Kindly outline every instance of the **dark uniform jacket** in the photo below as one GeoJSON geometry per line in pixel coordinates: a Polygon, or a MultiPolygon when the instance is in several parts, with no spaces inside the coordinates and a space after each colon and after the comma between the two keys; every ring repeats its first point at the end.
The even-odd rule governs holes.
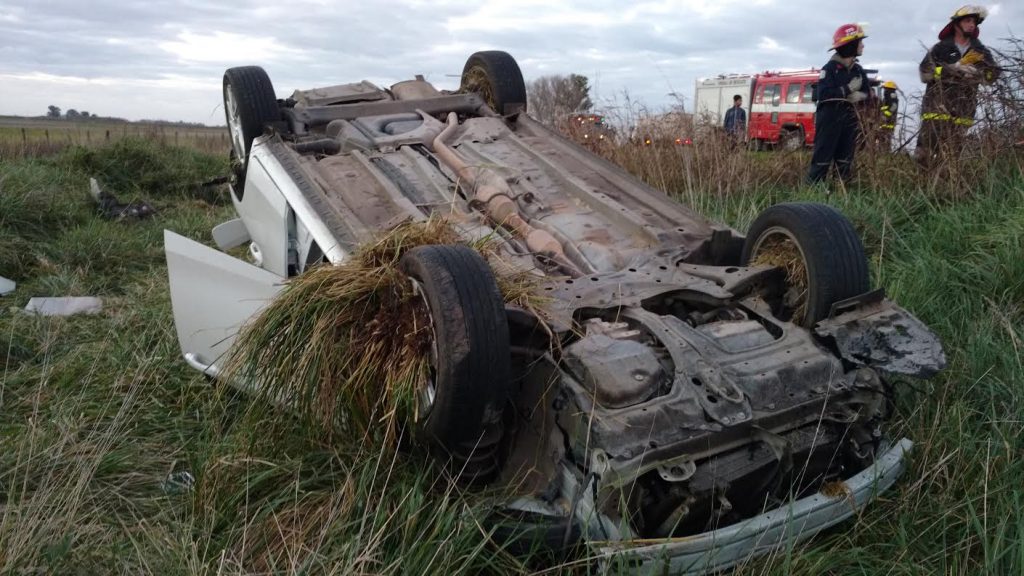
{"type": "Polygon", "coordinates": [[[935,44],[919,65],[921,80],[927,84],[922,106],[923,118],[927,120],[946,120],[968,125],[972,124],[977,105],[978,81],[972,81],[948,69],[948,67],[966,57],[979,59],[973,66],[981,73],[981,81],[988,83],[993,82],[998,76],[999,71],[991,53],[977,38],[970,39],[970,45],[966,54],[962,56],[952,36],[935,44]]]}
{"type": "Polygon", "coordinates": [[[849,82],[859,75],[862,80],[862,84],[859,90],[870,96],[870,83],[866,73],[856,60],[850,67],[844,65],[836,55],[822,67],[816,89],[817,107],[840,105],[853,109],[847,99],[851,92],[848,86],[849,82]]]}

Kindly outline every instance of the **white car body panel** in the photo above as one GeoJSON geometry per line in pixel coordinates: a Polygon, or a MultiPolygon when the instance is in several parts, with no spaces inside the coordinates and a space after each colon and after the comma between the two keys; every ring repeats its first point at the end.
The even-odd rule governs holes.
{"type": "Polygon", "coordinates": [[[284,278],[214,249],[169,231],[165,230],[164,237],[173,312],[180,346],[190,365],[214,376],[223,366],[218,364],[234,340],[241,325],[264,308],[283,287],[284,278]]]}

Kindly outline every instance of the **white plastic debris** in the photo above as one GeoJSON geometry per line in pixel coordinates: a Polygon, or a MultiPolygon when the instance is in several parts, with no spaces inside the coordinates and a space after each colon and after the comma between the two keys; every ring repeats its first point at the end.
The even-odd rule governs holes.
{"type": "Polygon", "coordinates": [[[32,297],[25,308],[26,311],[46,316],[67,316],[77,314],[96,314],[102,310],[102,302],[100,298],[94,297],[32,297]]]}
{"type": "Polygon", "coordinates": [[[0,296],[5,295],[14,291],[16,287],[16,283],[15,282],[1,276],[0,277],[0,296]]]}

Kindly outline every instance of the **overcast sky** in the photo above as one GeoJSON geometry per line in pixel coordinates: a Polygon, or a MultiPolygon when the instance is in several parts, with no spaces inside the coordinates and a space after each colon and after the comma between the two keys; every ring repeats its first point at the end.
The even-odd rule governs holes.
{"type": "MultiPolygon", "coordinates": [[[[839,2],[792,0],[701,0],[557,2],[553,0],[508,2],[393,0],[238,0],[229,3],[200,0],[0,0],[0,114],[42,115],[49,104],[129,119],[155,118],[224,124],[220,87],[224,68],[257,63],[267,70],[281,98],[294,90],[367,79],[383,87],[420,73],[440,88],[455,88],[466,57],[479,49],[506,49],[518,60],[527,81],[542,75],[578,73],[590,77],[595,103],[622,102],[624,93],[655,111],[670,106],[676,93],[690,106],[696,79],[720,74],[819,67],[827,61],[832,32],[845,21],[865,24],[869,35],[862,64],[897,82],[909,95],[920,90],[915,67],[959,3],[944,1],[867,0],[839,2]]],[[[998,48],[1010,34],[1024,35],[1024,0],[987,4],[991,15],[982,27],[982,41],[998,48]]]]}

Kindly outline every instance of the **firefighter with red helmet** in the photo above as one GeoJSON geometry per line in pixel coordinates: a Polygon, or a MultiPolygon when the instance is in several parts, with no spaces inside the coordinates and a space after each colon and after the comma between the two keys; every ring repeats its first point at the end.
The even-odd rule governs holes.
{"type": "Polygon", "coordinates": [[[807,180],[812,184],[825,180],[833,164],[844,182],[850,179],[858,135],[860,131],[856,104],[869,99],[870,83],[866,73],[857,62],[857,58],[863,51],[863,41],[867,36],[859,24],[845,24],[837,29],[833,36],[833,43],[830,49],[836,51],[822,69],[815,90],[816,103],[814,148],[807,180]]]}
{"type": "Polygon", "coordinates": [[[921,80],[927,85],[922,104],[921,128],[915,155],[920,162],[929,163],[943,151],[958,154],[962,148],[966,133],[974,123],[979,85],[995,81],[999,73],[992,54],[979,40],[980,24],[988,17],[985,7],[969,5],[958,9],[938,35],[939,41],[927,53],[919,66],[921,80]]]}

